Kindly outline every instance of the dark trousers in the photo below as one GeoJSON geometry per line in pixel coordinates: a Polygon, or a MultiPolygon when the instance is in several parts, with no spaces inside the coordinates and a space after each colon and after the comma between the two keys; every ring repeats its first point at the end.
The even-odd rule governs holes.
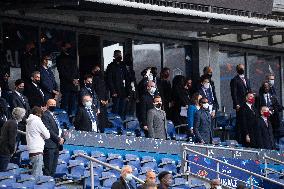
{"type": "Polygon", "coordinates": [[[125,115],[130,116],[135,116],[136,104],[136,99],[132,98],[130,98],[130,99],[126,101],[125,110],[125,115]]]}
{"type": "Polygon", "coordinates": [[[113,106],[112,107],[112,113],[117,114],[123,119],[124,119],[125,115],[124,116],[125,111],[126,99],[123,97],[112,97],[113,106]]]}
{"type": "Polygon", "coordinates": [[[59,149],[57,148],[53,148],[55,149],[44,149],[43,162],[44,160],[44,175],[48,176],[52,176],[53,177],[55,173],[58,161],[59,153],[59,149]]]}
{"type": "Polygon", "coordinates": [[[108,127],[107,111],[107,107],[102,105],[101,103],[100,108],[100,114],[98,114],[98,125],[101,133],[103,133],[104,132],[104,128],[108,127]]]}
{"type": "Polygon", "coordinates": [[[0,155],[0,172],[6,171],[9,163],[10,163],[10,156],[2,155],[0,155]]]}
{"type": "Polygon", "coordinates": [[[61,108],[65,110],[68,114],[70,116],[74,116],[76,115],[78,99],[78,93],[74,91],[71,91],[61,90],[62,95],[61,102],[61,108]]]}

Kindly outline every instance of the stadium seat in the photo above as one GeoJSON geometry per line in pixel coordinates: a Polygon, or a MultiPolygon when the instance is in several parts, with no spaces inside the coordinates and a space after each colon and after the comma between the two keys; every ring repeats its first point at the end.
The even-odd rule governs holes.
{"type": "Polygon", "coordinates": [[[73,124],[70,122],[69,117],[67,113],[67,112],[62,109],[56,109],[55,112],[54,112],[57,117],[58,120],[60,124],[60,127],[63,129],[69,129],[74,128],[73,124]]]}
{"type": "Polygon", "coordinates": [[[101,185],[104,187],[109,187],[109,189],[112,185],[117,179],[116,175],[110,172],[104,172],[102,173],[102,177],[101,179],[103,184],[101,185]]]}
{"type": "Polygon", "coordinates": [[[142,167],[146,167],[156,171],[158,170],[158,167],[156,161],[153,157],[149,156],[143,156],[142,159],[141,163],[142,165],[141,170],[142,168],[142,167]]]}
{"type": "Polygon", "coordinates": [[[55,182],[54,178],[53,178],[49,176],[40,176],[38,179],[37,184],[35,186],[36,189],[53,189],[55,186],[55,182]]]}
{"type": "MultiPolygon", "coordinates": [[[[85,173],[85,177],[86,177],[84,180],[84,188],[87,189],[91,189],[91,184],[90,171],[86,171],[85,173]]],[[[94,186],[97,187],[101,187],[99,176],[100,175],[94,174],[94,186]]]]}
{"type": "Polygon", "coordinates": [[[99,151],[91,151],[91,157],[92,157],[100,161],[105,162],[106,162],[106,158],[105,154],[99,151]]]}
{"type": "Polygon", "coordinates": [[[84,163],[82,161],[78,160],[70,160],[69,163],[69,167],[71,171],[71,173],[67,175],[69,179],[70,178],[77,180],[83,179],[81,178],[84,176],[85,168],[84,163]]]}
{"type": "Polygon", "coordinates": [[[71,158],[70,153],[68,150],[62,150],[61,152],[60,150],[59,157],[60,160],[65,162],[68,163],[71,158]]]}
{"type": "MultiPolygon", "coordinates": [[[[93,163],[93,168],[94,174],[97,174],[100,178],[103,171],[104,171],[104,167],[101,165],[94,162],[93,163]]],[[[88,165],[88,171],[90,168],[90,161],[88,165]]]]}
{"type": "Polygon", "coordinates": [[[78,160],[83,162],[85,166],[86,165],[87,165],[89,161],[89,160],[83,157],[78,156],[79,153],[86,155],[88,155],[87,152],[86,152],[83,150],[74,150],[73,152],[73,156],[72,157],[76,159],[74,160],[78,160]]]}
{"type": "Polygon", "coordinates": [[[115,154],[109,153],[108,156],[108,158],[106,159],[109,164],[116,165],[120,167],[121,168],[122,168],[124,163],[121,155],[119,154],[115,154]]]}
{"type": "Polygon", "coordinates": [[[130,165],[138,169],[139,172],[141,169],[141,163],[139,157],[136,155],[130,154],[126,154],[125,157],[125,161],[127,165],[130,165]]]}
{"type": "Polygon", "coordinates": [[[58,178],[65,176],[69,173],[67,163],[63,161],[58,161],[57,167],[56,168],[55,177],[58,178]]]}

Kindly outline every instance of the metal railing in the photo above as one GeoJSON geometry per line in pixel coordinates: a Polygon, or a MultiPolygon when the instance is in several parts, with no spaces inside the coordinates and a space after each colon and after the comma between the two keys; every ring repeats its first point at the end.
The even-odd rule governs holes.
{"type": "Polygon", "coordinates": [[[283,173],[270,168],[268,168],[268,160],[275,162],[279,164],[284,165],[284,162],[281,161],[270,157],[265,154],[264,155],[263,159],[264,157],[265,167],[264,169],[265,177],[268,177],[268,171],[279,174],[283,176],[284,176],[284,175],[283,173]]]}
{"type": "MultiPolygon", "coordinates": [[[[77,153],[79,154],[77,155],[85,158],[89,160],[90,160],[90,171],[91,185],[91,189],[94,189],[95,187],[94,181],[94,177],[93,162],[95,162],[102,165],[103,166],[108,168],[113,169],[120,172],[121,170],[122,169],[118,168],[117,167],[107,163],[101,161],[86,155],[81,153],[77,153]]],[[[133,175],[132,174],[132,178],[138,182],[142,184],[144,184],[144,181],[133,175]]]]}
{"type": "Polygon", "coordinates": [[[211,171],[217,173],[217,177],[220,178],[220,175],[222,175],[236,180],[244,183],[247,184],[247,182],[231,176],[224,173],[220,172],[220,164],[226,165],[227,166],[238,170],[248,174],[251,175],[250,178],[250,184],[251,188],[261,188],[253,183],[252,176],[254,176],[263,180],[265,180],[278,185],[284,187],[284,184],[277,181],[273,180],[261,175],[247,170],[242,168],[228,163],[220,160],[201,153],[191,149],[190,149],[186,147],[183,148],[182,161],[186,162],[187,163],[183,163],[184,168],[184,172],[190,172],[190,167],[188,166],[188,162],[189,164],[193,164],[195,165],[211,171]],[[216,168],[217,170],[212,169],[194,162],[187,160],[187,152],[191,152],[192,153],[200,156],[205,157],[218,163],[216,168]],[[189,171],[188,169],[189,167],[189,171]]]}

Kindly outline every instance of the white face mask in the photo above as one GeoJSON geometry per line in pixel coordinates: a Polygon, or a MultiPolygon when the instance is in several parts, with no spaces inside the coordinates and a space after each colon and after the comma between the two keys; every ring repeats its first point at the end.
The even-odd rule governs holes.
{"type": "Polygon", "coordinates": [[[132,174],[126,174],[125,180],[127,181],[131,181],[132,179],[132,174]]]}
{"type": "Polygon", "coordinates": [[[244,74],[239,75],[240,78],[244,78],[245,77],[244,74]]]}
{"type": "Polygon", "coordinates": [[[269,83],[272,87],[274,85],[275,81],[276,80],[269,80],[269,83]]]}
{"type": "Polygon", "coordinates": [[[203,104],[203,108],[206,109],[210,108],[209,107],[209,105],[210,104],[207,103],[203,104]]]}
{"type": "Polygon", "coordinates": [[[221,186],[217,186],[216,189],[222,189],[222,187],[221,186]]]}
{"type": "Polygon", "coordinates": [[[48,69],[49,68],[52,66],[52,61],[50,60],[46,61],[48,62],[47,65],[48,69]]]}
{"type": "Polygon", "coordinates": [[[210,87],[210,83],[206,83],[202,85],[204,86],[203,87],[206,89],[208,89],[210,87]]]}
{"type": "Polygon", "coordinates": [[[153,96],[156,91],[156,87],[151,87],[150,92],[151,96],[152,94],[153,96]]]}
{"type": "Polygon", "coordinates": [[[92,106],[92,102],[91,101],[87,101],[86,103],[85,101],[85,106],[86,108],[90,108],[92,106]]]}

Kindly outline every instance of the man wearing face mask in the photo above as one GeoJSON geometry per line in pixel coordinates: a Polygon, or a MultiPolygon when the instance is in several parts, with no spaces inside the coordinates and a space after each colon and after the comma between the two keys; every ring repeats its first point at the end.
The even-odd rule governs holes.
{"type": "Polygon", "coordinates": [[[153,101],[154,96],[156,91],[156,86],[154,82],[153,81],[149,81],[147,84],[147,91],[142,97],[142,99],[140,103],[140,111],[141,123],[142,125],[146,136],[148,136],[147,116],[147,112],[151,109],[154,108],[153,101]]]}
{"type": "Polygon", "coordinates": [[[257,147],[256,140],[256,135],[255,131],[259,128],[255,127],[257,126],[257,119],[258,115],[256,110],[254,106],[255,106],[255,97],[253,93],[249,91],[246,95],[246,101],[245,105],[242,106],[239,111],[239,117],[238,115],[237,119],[238,124],[236,129],[238,134],[237,136],[238,138],[237,139],[239,143],[246,147],[257,147]]]}
{"type": "Polygon", "coordinates": [[[94,89],[93,88],[93,76],[88,74],[84,76],[84,86],[81,88],[80,93],[80,99],[81,101],[82,97],[87,95],[91,96],[91,97],[93,101],[93,105],[97,110],[97,112],[95,113],[99,114],[100,112],[100,102],[96,93],[94,89]]]}
{"type": "Polygon", "coordinates": [[[27,97],[30,105],[32,109],[34,106],[43,107],[44,107],[45,103],[45,96],[42,89],[40,85],[41,77],[40,72],[38,71],[36,71],[32,73],[31,78],[31,82],[30,82],[25,86],[25,90],[24,93],[27,97]]]}
{"type": "Polygon", "coordinates": [[[0,172],[8,170],[7,169],[7,167],[13,154],[15,153],[16,149],[16,139],[17,135],[18,123],[21,122],[26,113],[25,109],[16,107],[18,108],[13,108],[12,115],[12,119],[11,119],[6,122],[1,130],[0,145],[1,146],[0,151],[0,172]]]}
{"type": "Polygon", "coordinates": [[[93,101],[91,97],[92,96],[85,94],[82,98],[82,104],[79,108],[75,117],[74,125],[76,130],[85,131],[89,131],[100,132],[100,127],[99,129],[97,125],[97,121],[98,109],[93,105],[93,101]]]}
{"type": "Polygon", "coordinates": [[[258,118],[257,127],[257,128],[255,131],[257,134],[256,138],[257,142],[257,147],[263,149],[267,149],[271,150],[275,149],[275,143],[274,139],[272,126],[269,120],[270,112],[269,108],[265,106],[262,106],[260,110],[261,115],[262,116],[258,118]]]}
{"type": "Polygon", "coordinates": [[[201,88],[199,90],[199,94],[204,98],[208,99],[209,106],[209,110],[212,118],[216,117],[215,116],[216,111],[218,111],[218,107],[219,107],[217,99],[215,95],[210,84],[210,78],[209,80],[208,76],[205,76],[201,77],[201,88]]]}
{"type": "Polygon", "coordinates": [[[154,108],[150,109],[147,114],[147,120],[148,132],[149,138],[166,139],[167,139],[167,124],[166,113],[162,110],[161,109],[162,105],[162,101],[160,96],[155,96],[153,102],[154,108]]]}
{"type": "Polygon", "coordinates": [[[113,62],[108,65],[106,72],[106,76],[108,87],[109,88],[113,103],[112,109],[112,113],[120,115],[123,119],[124,117],[125,111],[126,99],[129,89],[130,81],[129,83],[129,78],[127,74],[127,69],[125,65],[122,61],[122,55],[120,50],[115,50],[114,53],[114,58],[113,62]]]}
{"type": "Polygon", "coordinates": [[[28,42],[25,47],[25,51],[21,57],[20,56],[21,72],[21,77],[24,81],[25,83],[30,82],[30,77],[33,72],[38,70],[39,64],[39,60],[36,55],[35,49],[35,45],[34,42],[30,41],[32,42],[28,42]]]}
{"type": "Polygon", "coordinates": [[[277,94],[276,93],[275,82],[275,78],[274,74],[270,74],[266,76],[266,79],[270,86],[270,91],[269,91],[271,94],[276,96],[277,94]]]}
{"type": "Polygon", "coordinates": [[[47,109],[48,110],[44,112],[42,117],[41,118],[45,126],[48,130],[50,134],[50,138],[46,140],[45,141],[44,152],[43,156],[44,166],[44,175],[50,176],[54,176],[56,169],[57,164],[59,155],[59,151],[62,147],[63,143],[64,143],[63,132],[60,126],[60,123],[55,112],[56,106],[56,101],[53,99],[49,99],[46,105],[47,109]]]}
{"type": "Polygon", "coordinates": [[[208,144],[212,143],[213,133],[212,134],[211,123],[212,121],[211,116],[209,112],[209,106],[208,99],[207,99],[203,97],[199,101],[200,109],[195,113],[194,118],[193,131],[196,137],[198,143],[207,144],[208,144]]]}
{"type": "Polygon", "coordinates": [[[136,185],[134,181],[133,183],[132,172],[132,167],[128,165],[126,165],[122,168],[121,173],[121,175],[119,179],[115,182],[112,184],[111,189],[136,189],[136,185]]]}
{"type": "Polygon", "coordinates": [[[171,173],[167,171],[163,171],[158,174],[158,178],[160,182],[159,186],[158,184],[158,189],[169,189],[173,183],[173,178],[171,173]]]}
{"type": "Polygon", "coordinates": [[[24,80],[20,79],[19,79],[15,81],[15,91],[12,93],[11,98],[11,103],[10,105],[12,109],[16,108],[17,107],[24,108],[26,111],[28,116],[30,110],[30,106],[27,97],[23,95],[25,87],[24,80]]]}
{"type": "Polygon", "coordinates": [[[40,75],[41,77],[40,84],[42,88],[42,90],[44,94],[45,101],[46,103],[48,99],[54,98],[59,95],[58,88],[53,72],[51,69],[52,65],[52,61],[50,56],[51,55],[47,54],[43,56],[40,69],[40,75]]]}
{"type": "Polygon", "coordinates": [[[239,64],[236,68],[237,72],[237,76],[236,76],[232,79],[230,83],[231,93],[233,104],[233,108],[237,111],[238,111],[240,107],[244,105],[246,101],[246,93],[251,91],[250,84],[249,80],[245,77],[245,68],[243,64],[239,64]]]}

